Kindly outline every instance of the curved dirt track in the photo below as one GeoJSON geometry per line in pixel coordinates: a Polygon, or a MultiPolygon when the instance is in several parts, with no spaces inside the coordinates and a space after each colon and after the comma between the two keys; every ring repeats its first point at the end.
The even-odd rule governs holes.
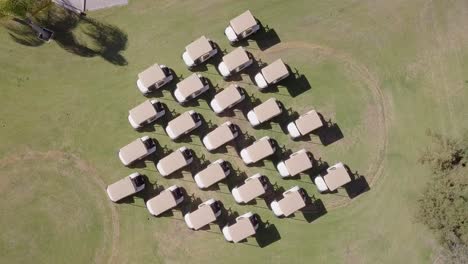
{"type": "MultiPolygon", "coordinates": [[[[44,152],[33,151],[28,149],[14,155],[6,157],[0,160],[0,167],[27,160],[52,160],[56,161],[62,159],[71,160],[78,170],[81,171],[84,175],[88,176],[95,186],[104,191],[107,185],[97,176],[98,174],[93,166],[91,166],[77,156],[76,155],[56,150],[44,152]]],[[[117,244],[120,234],[120,227],[118,214],[114,206],[110,203],[106,203],[111,213],[112,232],[111,237],[112,235],[111,247],[107,263],[115,263],[115,259],[117,252],[117,244]]],[[[93,263],[103,263],[97,256],[93,263]]]]}
{"type": "MultiPolygon", "coordinates": [[[[346,64],[348,68],[367,84],[367,86],[375,100],[377,104],[377,108],[378,124],[380,132],[378,144],[378,151],[371,162],[369,162],[370,167],[368,168],[366,173],[369,175],[373,175],[368,185],[372,187],[383,173],[385,155],[387,151],[388,137],[388,129],[387,124],[388,112],[385,99],[377,77],[364,65],[358,62],[348,54],[323,46],[301,41],[291,41],[289,42],[282,42],[270,48],[263,51],[255,50],[251,50],[252,53],[258,57],[272,53],[280,52],[284,50],[296,49],[303,50],[314,51],[319,53],[336,59],[346,64]]],[[[355,199],[344,199],[331,204],[329,205],[330,209],[345,206],[355,199]]]]}

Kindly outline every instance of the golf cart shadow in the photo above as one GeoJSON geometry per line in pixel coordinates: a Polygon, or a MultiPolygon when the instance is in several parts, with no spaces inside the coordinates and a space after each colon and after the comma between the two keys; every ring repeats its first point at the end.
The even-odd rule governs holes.
{"type": "Polygon", "coordinates": [[[231,170],[231,174],[227,177],[225,182],[230,192],[231,192],[233,188],[240,186],[241,186],[248,177],[246,173],[237,168],[234,169],[230,163],[231,170]]]}
{"type": "Polygon", "coordinates": [[[280,82],[280,85],[285,86],[288,91],[291,97],[296,97],[304,93],[312,88],[308,80],[304,74],[299,73],[299,72],[295,67],[293,72],[289,65],[287,65],[287,67],[290,73],[291,73],[289,77],[280,82]]]}
{"type": "Polygon", "coordinates": [[[280,240],[281,240],[281,236],[278,230],[275,225],[270,223],[269,221],[263,222],[261,220],[258,216],[259,222],[259,226],[255,236],[255,238],[260,248],[263,248],[268,246],[280,240]]]}
{"type": "Polygon", "coordinates": [[[267,25],[264,26],[261,22],[257,20],[259,24],[260,28],[257,32],[247,38],[233,44],[231,45],[235,47],[242,46],[250,46],[248,41],[255,41],[258,47],[261,51],[263,51],[281,42],[281,40],[277,33],[276,33],[275,29],[271,28],[267,25]]]}
{"type": "Polygon", "coordinates": [[[273,210],[271,208],[271,203],[276,200],[279,200],[283,198],[283,195],[282,195],[285,191],[284,187],[278,185],[276,181],[273,185],[269,181],[267,191],[263,197],[264,200],[269,210],[273,210]]]}
{"type": "Polygon", "coordinates": [[[251,135],[246,131],[247,132],[241,132],[236,138],[233,142],[234,142],[234,147],[238,156],[239,157],[240,157],[240,153],[245,147],[249,146],[256,141],[255,137],[251,135]]]}
{"type": "Polygon", "coordinates": [[[357,170],[354,174],[346,164],[345,167],[347,170],[351,178],[351,182],[348,183],[344,186],[343,186],[346,191],[346,192],[350,199],[353,199],[358,196],[370,190],[370,187],[365,177],[357,172],[357,170]]]}
{"type": "Polygon", "coordinates": [[[199,205],[203,203],[202,199],[198,197],[195,197],[194,193],[190,194],[187,193],[185,197],[186,197],[180,206],[182,214],[184,215],[193,211],[197,210],[199,205]]]}
{"type": "Polygon", "coordinates": [[[333,123],[331,119],[330,118],[327,122],[322,115],[323,114],[318,113],[321,119],[324,126],[311,133],[317,136],[318,136],[321,142],[324,146],[327,146],[340,140],[344,138],[343,132],[341,130],[338,124],[337,123],[333,123]]]}
{"type": "Polygon", "coordinates": [[[296,111],[294,110],[290,107],[288,108],[287,109],[281,101],[282,106],[283,105],[284,112],[278,117],[280,120],[279,124],[282,132],[287,135],[289,134],[289,132],[287,128],[287,125],[291,122],[299,118],[300,114],[296,111]]]}
{"type": "MultiPolygon", "coordinates": [[[[142,199],[145,203],[150,199],[154,197],[160,193],[165,190],[164,186],[158,184],[157,182],[151,183],[146,175],[144,175],[145,184],[145,188],[133,196],[138,197],[142,199]]],[[[127,201],[127,198],[122,201],[123,202],[128,203],[132,203],[134,202],[133,198],[128,200],[127,201]]]]}
{"type": "Polygon", "coordinates": [[[236,218],[240,216],[238,212],[237,211],[233,211],[232,208],[225,208],[223,205],[221,208],[221,216],[218,218],[217,223],[219,227],[220,232],[222,232],[223,227],[224,227],[229,224],[230,225],[235,223],[236,219],[236,218]]]}
{"type": "Polygon", "coordinates": [[[321,199],[316,199],[314,196],[310,197],[308,195],[307,199],[306,206],[301,210],[303,215],[306,222],[310,223],[314,221],[327,213],[327,211],[321,199]]]}

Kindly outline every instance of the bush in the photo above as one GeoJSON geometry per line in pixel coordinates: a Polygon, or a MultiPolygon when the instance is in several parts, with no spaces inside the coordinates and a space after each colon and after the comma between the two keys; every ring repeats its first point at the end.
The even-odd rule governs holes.
{"type": "Polygon", "coordinates": [[[429,165],[433,171],[433,180],[427,185],[419,202],[419,206],[418,219],[435,232],[437,236],[450,254],[443,254],[453,262],[458,262],[464,259],[468,259],[468,251],[466,251],[468,244],[468,169],[466,165],[468,150],[468,141],[465,137],[459,140],[447,138],[438,134],[430,132],[429,134],[434,140],[423,153],[420,159],[420,163],[429,165]]]}
{"type": "Polygon", "coordinates": [[[440,134],[430,131],[426,132],[433,140],[423,153],[419,161],[423,164],[429,164],[435,174],[439,174],[448,172],[461,163],[466,162],[466,155],[468,152],[467,136],[463,137],[463,139],[454,139],[445,137],[440,134]]]}

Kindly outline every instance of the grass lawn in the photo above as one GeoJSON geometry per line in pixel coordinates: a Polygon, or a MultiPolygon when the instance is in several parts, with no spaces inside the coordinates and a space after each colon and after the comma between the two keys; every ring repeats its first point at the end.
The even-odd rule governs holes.
{"type": "MultiPolygon", "coordinates": [[[[138,0],[126,6],[89,13],[86,21],[73,26],[72,34],[60,31],[55,42],[36,46],[25,46],[15,42],[4,27],[0,31],[0,204],[2,211],[0,223],[0,262],[25,263],[33,261],[37,263],[149,263],[213,262],[302,263],[422,263],[433,262],[438,256],[439,247],[430,232],[415,220],[416,202],[430,172],[416,163],[420,152],[429,141],[425,133],[428,128],[450,135],[458,135],[468,128],[466,101],[468,97],[468,3],[464,1],[300,1],[160,1],[138,0]],[[237,81],[248,93],[248,99],[233,113],[218,118],[207,104],[213,95],[228,85],[216,71],[214,58],[201,73],[215,85],[210,92],[184,107],[176,103],[171,93],[175,86],[175,82],[153,96],[165,103],[170,111],[165,119],[157,121],[153,130],[138,132],[132,130],[127,120],[128,110],[145,99],[136,88],[136,75],[154,62],[170,66],[181,79],[190,75],[181,58],[184,47],[202,34],[216,41],[224,52],[232,50],[223,32],[229,20],[248,8],[270,30],[244,46],[260,62],[269,63],[280,57],[297,73],[276,88],[263,93],[256,90],[247,71],[237,81]],[[297,179],[281,180],[275,168],[276,161],[302,148],[309,150],[316,159],[331,165],[341,161],[370,185],[370,190],[350,199],[345,189],[332,194],[319,194],[312,180],[316,170],[297,179]],[[317,212],[316,207],[287,219],[277,219],[261,198],[249,205],[236,205],[229,192],[230,188],[257,172],[267,176],[278,192],[296,185],[302,186],[317,204],[323,203],[326,211],[317,212]],[[183,222],[183,214],[209,198],[221,199],[228,213],[221,221],[226,222],[233,216],[250,211],[257,213],[264,224],[256,236],[241,244],[226,243],[217,224],[212,224],[208,230],[190,231],[183,222]],[[157,139],[161,148],[160,154],[185,145],[195,151],[196,158],[191,167],[164,180],[154,167],[159,155],[134,168],[123,167],[116,154],[119,148],[145,134],[157,139]],[[326,133],[315,135],[304,141],[292,141],[283,130],[288,121],[310,109],[317,109],[332,126],[326,133]],[[134,171],[145,174],[151,184],[143,193],[121,204],[112,204],[105,195],[105,186],[134,171]],[[183,186],[189,195],[183,205],[161,217],[150,217],[143,201],[155,195],[156,189],[174,184],[183,186]],[[216,153],[208,153],[201,143],[201,137],[213,128],[227,120],[237,123],[246,134],[234,144],[216,153]],[[237,153],[249,141],[266,135],[277,140],[282,150],[271,159],[255,166],[244,166],[237,153]],[[197,188],[191,176],[206,164],[220,158],[228,160],[236,171],[229,179],[206,191],[197,188]],[[165,135],[164,128],[170,118],[191,109],[199,112],[207,122],[189,137],[173,142],[165,135]],[[260,129],[252,129],[245,118],[246,111],[271,97],[281,100],[288,112],[260,129]]],[[[70,25],[56,22],[63,29],[70,25]]]]}

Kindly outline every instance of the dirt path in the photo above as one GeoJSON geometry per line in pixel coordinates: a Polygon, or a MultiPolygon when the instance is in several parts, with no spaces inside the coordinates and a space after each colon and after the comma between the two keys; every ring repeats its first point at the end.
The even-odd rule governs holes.
{"type": "MultiPolygon", "coordinates": [[[[301,41],[292,41],[290,42],[282,42],[264,51],[251,50],[251,52],[257,57],[263,58],[262,57],[270,53],[280,52],[284,50],[297,49],[319,52],[324,55],[334,58],[342,62],[354,73],[362,80],[366,83],[377,104],[377,110],[378,122],[376,123],[379,127],[380,134],[378,144],[378,152],[373,161],[369,162],[370,166],[367,171],[367,175],[373,175],[368,185],[373,186],[383,173],[385,156],[387,151],[388,137],[388,129],[387,125],[388,119],[388,107],[378,79],[366,66],[358,62],[348,54],[335,50],[331,48],[301,41]]],[[[344,199],[332,204],[328,204],[326,207],[331,209],[345,206],[355,199],[344,199]]]]}
{"type": "MultiPolygon", "coordinates": [[[[107,202],[109,208],[111,212],[112,232],[112,240],[110,254],[109,258],[107,263],[112,264],[110,263],[115,263],[115,259],[117,255],[117,244],[120,238],[120,226],[119,217],[114,205],[109,202],[107,202]]],[[[84,161],[80,159],[76,156],[72,154],[67,154],[71,156],[77,165],[78,168],[85,172],[89,172],[88,176],[89,175],[102,190],[105,190],[107,186],[104,182],[98,175],[95,168],[88,164],[84,161]]],[[[63,154],[67,155],[66,153],[63,154]]]]}

